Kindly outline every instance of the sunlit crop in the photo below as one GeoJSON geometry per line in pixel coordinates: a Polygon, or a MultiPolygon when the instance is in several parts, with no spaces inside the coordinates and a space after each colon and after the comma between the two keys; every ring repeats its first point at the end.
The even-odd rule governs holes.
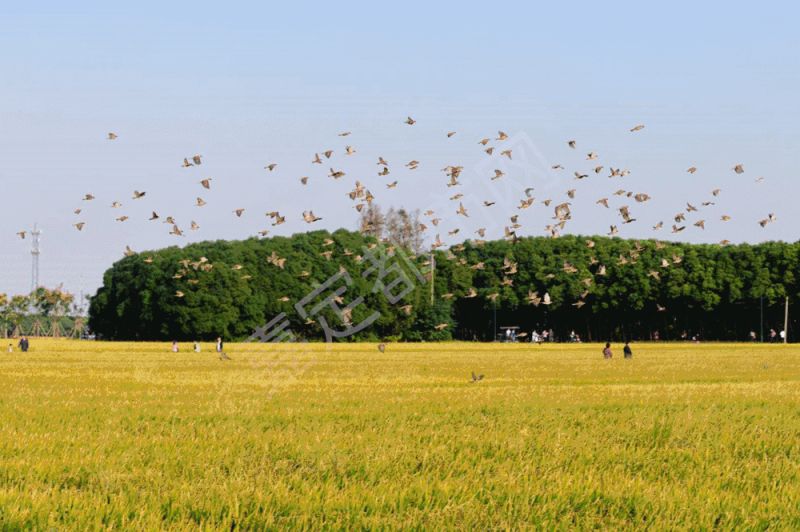
{"type": "Polygon", "coordinates": [[[34,340],[31,353],[1,353],[0,371],[0,528],[72,529],[309,528],[452,528],[466,530],[537,528],[757,528],[798,529],[800,521],[800,349],[792,346],[660,344],[634,345],[634,359],[625,361],[616,345],[612,361],[603,360],[600,345],[461,344],[390,344],[382,355],[374,344],[320,345],[229,345],[230,361],[220,361],[208,343],[198,355],[186,344],[174,355],[168,345],[34,340]],[[471,372],[486,375],[482,382],[471,383],[471,372]]]}

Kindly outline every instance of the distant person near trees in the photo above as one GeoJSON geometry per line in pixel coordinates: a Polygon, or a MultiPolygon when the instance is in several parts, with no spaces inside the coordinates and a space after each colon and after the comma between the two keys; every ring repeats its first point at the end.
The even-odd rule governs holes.
{"type": "Polygon", "coordinates": [[[610,359],[614,356],[610,347],[610,343],[606,342],[604,350],[603,348],[603,355],[605,359],[610,359]]]}
{"type": "Polygon", "coordinates": [[[624,357],[625,358],[627,359],[632,358],[633,355],[632,350],[630,346],[628,341],[626,341],[624,345],[623,351],[624,357]]]}
{"type": "Polygon", "coordinates": [[[29,341],[27,337],[23,336],[20,340],[18,345],[22,352],[27,352],[29,349],[29,341]]]}

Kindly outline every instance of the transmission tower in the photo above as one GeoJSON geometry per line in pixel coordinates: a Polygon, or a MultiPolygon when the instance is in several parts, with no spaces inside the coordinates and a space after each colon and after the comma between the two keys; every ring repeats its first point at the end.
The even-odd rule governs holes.
{"type": "Polygon", "coordinates": [[[40,238],[41,232],[35,223],[33,230],[31,231],[32,243],[31,256],[32,254],[32,268],[31,272],[32,276],[31,283],[31,294],[39,287],[39,272],[40,238]]]}

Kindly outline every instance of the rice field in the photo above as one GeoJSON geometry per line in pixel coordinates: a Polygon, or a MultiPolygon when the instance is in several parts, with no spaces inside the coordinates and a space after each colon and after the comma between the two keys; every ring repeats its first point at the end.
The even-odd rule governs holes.
{"type": "Polygon", "coordinates": [[[800,529],[800,346],[713,344],[634,344],[634,359],[625,361],[617,344],[612,361],[603,360],[600,345],[390,344],[382,355],[373,344],[326,345],[229,345],[230,361],[220,361],[208,343],[198,355],[187,344],[175,355],[169,345],[33,340],[31,353],[0,353],[0,529],[305,529],[380,528],[466,529],[511,528],[800,529]],[[471,383],[472,372],[486,375],[483,381],[471,383]]]}

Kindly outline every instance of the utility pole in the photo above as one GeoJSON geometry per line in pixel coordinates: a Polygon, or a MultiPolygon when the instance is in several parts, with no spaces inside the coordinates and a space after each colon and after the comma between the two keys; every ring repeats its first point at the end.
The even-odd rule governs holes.
{"type": "Polygon", "coordinates": [[[434,299],[435,293],[434,289],[435,279],[435,267],[436,269],[435,256],[433,250],[431,250],[430,257],[431,276],[430,291],[430,303],[432,308],[434,304],[434,299]]]}
{"type": "Polygon", "coordinates": [[[785,298],[785,307],[784,326],[783,330],[784,332],[784,336],[783,340],[784,344],[788,343],[788,331],[789,309],[789,299],[787,295],[785,298]]]}
{"type": "Polygon", "coordinates": [[[39,231],[36,223],[33,229],[31,232],[32,242],[31,256],[32,254],[31,287],[30,293],[33,293],[39,286],[39,266],[40,246],[39,248],[41,231],[39,231]]]}
{"type": "Polygon", "coordinates": [[[497,342],[497,319],[496,312],[497,308],[496,299],[493,303],[493,342],[497,342]]]}

